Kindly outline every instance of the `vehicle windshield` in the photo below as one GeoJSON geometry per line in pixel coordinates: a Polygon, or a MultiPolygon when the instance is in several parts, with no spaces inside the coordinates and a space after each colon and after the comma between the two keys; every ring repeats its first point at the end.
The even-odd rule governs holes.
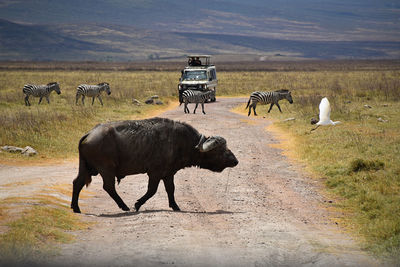
{"type": "Polygon", "coordinates": [[[200,70],[202,71],[185,71],[182,78],[184,80],[207,80],[207,75],[205,70],[200,70]]]}

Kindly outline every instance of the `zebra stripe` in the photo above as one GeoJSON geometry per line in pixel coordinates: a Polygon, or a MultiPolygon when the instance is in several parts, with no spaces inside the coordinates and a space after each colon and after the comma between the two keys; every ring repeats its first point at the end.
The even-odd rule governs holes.
{"type": "Polygon", "coordinates": [[[56,94],[61,94],[60,88],[58,83],[56,82],[51,82],[46,85],[42,85],[28,84],[24,85],[23,89],[22,90],[25,95],[25,99],[24,97],[26,107],[27,106],[30,106],[29,98],[31,95],[35,97],[40,97],[38,104],[40,104],[42,100],[43,97],[45,97],[49,105],[49,102],[50,104],[49,97],[50,93],[54,90],[58,93],[56,94]]]}
{"type": "Polygon", "coordinates": [[[190,113],[190,111],[187,107],[188,103],[196,103],[196,105],[193,113],[195,114],[197,108],[199,103],[201,103],[202,109],[203,114],[207,114],[204,111],[204,102],[208,99],[212,98],[214,92],[211,90],[204,92],[193,90],[187,90],[182,93],[182,101],[180,104],[184,103],[184,112],[186,113],[190,113]]]}
{"type": "Polygon", "coordinates": [[[271,104],[269,109],[268,114],[272,108],[274,104],[278,107],[280,112],[282,113],[280,106],[278,103],[281,99],[286,99],[290,102],[288,103],[293,103],[293,102],[290,91],[282,89],[282,90],[273,91],[269,92],[260,92],[258,91],[251,94],[249,99],[247,103],[246,109],[249,108],[248,116],[250,116],[251,112],[251,108],[253,108],[254,114],[256,116],[257,116],[256,111],[256,107],[258,103],[263,104],[271,104]]]}
{"type": "Polygon", "coordinates": [[[76,104],[77,104],[80,97],[82,97],[82,103],[84,106],[84,102],[85,96],[90,97],[92,97],[92,106],[93,104],[96,96],[98,98],[102,106],[103,104],[101,94],[105,90],[109,96],[111,93],[110,88],[108,83],[104,82],[96,85],[92,85],[82,84],[77,87],[76,98],[76,104]]]}

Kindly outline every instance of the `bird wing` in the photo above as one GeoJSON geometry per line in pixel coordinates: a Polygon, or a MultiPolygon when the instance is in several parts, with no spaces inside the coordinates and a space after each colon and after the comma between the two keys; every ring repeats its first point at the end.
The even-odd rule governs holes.
{"type": "Polygon", "coordinates": [[[320,112],[319,116],[320,120],[319,122],[325,122],[330,121],[330,115],[331,111],[330,104],[327,98],[325,96],[321,101],[319,107],[320,112]]]}

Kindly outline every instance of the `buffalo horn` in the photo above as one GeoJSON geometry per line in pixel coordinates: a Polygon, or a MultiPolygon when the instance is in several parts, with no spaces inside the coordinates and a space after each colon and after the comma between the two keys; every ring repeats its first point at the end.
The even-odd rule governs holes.
{"type": "Polygon", "coordinates": [[[201,144],[201,146],[199,142],[199,150],[202,152],[206,152],[214,149],[219,146],[226,144],[226,140],[222,137],[218,136],[213,136],[208,138],[201,144]]]}
{"type": "Polygon", "coordinates": [[[195,146],[195,148],[201,150],[201,148],[202,144],[206,141],[207,138],[203,135],[201,135],[199,143],[195,146]]]}

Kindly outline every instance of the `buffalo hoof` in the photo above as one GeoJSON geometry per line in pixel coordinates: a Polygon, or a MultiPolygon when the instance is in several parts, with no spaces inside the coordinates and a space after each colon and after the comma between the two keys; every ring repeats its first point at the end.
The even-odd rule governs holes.
{"type": "Polygon", "coordinates": [[[74,212],[75,213],[81,213],[80,208],[78,207],[74,207],[72,208],[74,212]]]}
{"type": "Polygon", "coordinates": [[[181,211],[178,205],[174,204],[176,205],[171,205],[170,207],[175,211],[181,211]]]}
{"type": "Polygon", "coordinates": [[[136,212],[138,212],[141,206],[141,204],[137,202],[136,201],[135,206],[136,212]]]}
{"type": "Polygon", "coordinates": [[[119,207],[124,211],[130,211],[130,208],[126,206],[122,206],[124,207],[119,207]]]}

